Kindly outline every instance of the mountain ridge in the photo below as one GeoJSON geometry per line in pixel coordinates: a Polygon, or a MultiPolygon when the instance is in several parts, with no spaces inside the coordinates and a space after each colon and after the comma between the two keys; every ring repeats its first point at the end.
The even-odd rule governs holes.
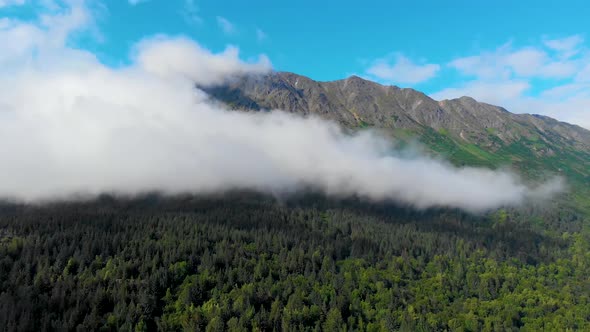
{"type": "Polygon", "coordinates": [[[239,77],[226,84],[204,89],[213,97],[228,104],[231,108],[245,110],[281,109],[288,112],[306,115],[315,115],[335,121],[346,127],[366,127],[370,126],[379,128],[420,130],[429,127],[438,131],[444,131],[468,143],[492,146],[495,136],[505,143],[511,143],[523,137],[534,140],[539,139],[548,142],[557,139],[560,143],[590,153],[590,131],[576,125],[558,121],[549,117],[533,114],[514,114],[502,107],[480,102],[466,96],[454,99],[436,100],[417,90],[383,85],[355,76],[340,80],[321,82],[289,72],[274,72],[268,75],[239,77]],[[553,136],[550,140],[545,135],[553,136]]]}
{"type": "Polygon", "coordinates": [[[402,143],[409,143],[417,140],[435,155],[443,157],[458,166],[477,166],[493,168],[512,168],[532,180],[543,180],[552,174],[565,176],[575,189],[571,195],[575,205],[590,213],[590,159],[590,131],[578,126],[556,120],[546,116],[531,114],[515,114],[502,107],[480,102],[468,96],[438,101],[417,90],[383,85],[355,76],[333,81],[321,82],[294,73],[284,72],[273,72],[263,75],[237,77],[221,85],[201,88],[215,100],[224,103],[231,109],[239,111],[281,110],[304,116],[316,116],[338,123],[346,130],[376,129],[402,143]]]}
{"type": "Polygon", "coordinates": [[[505,128],[511,130],[503,130],[502,125],[507,119],[497,118],[503,116],[522,125],[532,125],[542,132],[552,129],[565,138],[573,140],[586,150],[590,151],[590,131],[579,126],[536,114],[518,114],[510,112],[502,107],[478,101],[468,96],[438,101],[419,91],[411,88],[403,88],[393,85],[383,85],[354,75],[347,78],[331,81],[316,81],[304,76],[288,72],[274,72],[268,75],[239,77],[224,85],[206,89],[211,95],[237,109],[280,109],[289,112],[307,115],[316,114],[336,121],[348,127],[365,124],[379,127],[404,128],[412,128],[418,125],[450,130],[460,137],[471,142],[467,135],[470,130],[474,135],[486,128],[493,128],[501,131],[497,134],[504,142],[517,138],[508,132],[527,134],[520,128],[505,128]],[[383,113],[393,116],[396,121],[382,117],[383,113]],[[485,128],[475,128],[479,122],[485,128]],[[462,136],[458,130],[466,131],[462,136]]]}

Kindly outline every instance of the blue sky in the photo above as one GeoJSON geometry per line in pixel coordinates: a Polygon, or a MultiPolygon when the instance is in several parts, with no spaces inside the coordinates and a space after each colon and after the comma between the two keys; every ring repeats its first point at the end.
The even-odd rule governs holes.
{"type": "MultiPolygon", "coordinates": [[[[248,60],[266,54],[276,70],[295,72],[319,80],[335,80],[354,74],[387,84],[416,88],[438,99],[470,95],[478,99],[507,107],[510,111],[546,114],[560,119],[590,127],[590,54],[587,41],[589,26],[590,8],[585,1],[496,1],[492,2],[474,1],[318,1],[226,0],[106,0],[87,2],[94,17],[91,33],[80,35],[73,39],[77,47],[91,50],[104,63],[115,66],[127,63],[132,47],[141,39],[158,34],[187,36],[215,52],[223,51],[229,44],[239,47],[241,58],[248,60]]],[[[67,8],[66,4],[83,0],[0,0],[0,18],[36,19],[37,15],[53,6],[67,8]]]]}

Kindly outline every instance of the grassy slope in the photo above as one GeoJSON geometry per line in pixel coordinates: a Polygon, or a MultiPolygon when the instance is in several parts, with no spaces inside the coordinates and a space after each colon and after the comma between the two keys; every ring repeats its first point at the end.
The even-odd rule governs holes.
{"type": "MultiPolygon", "coordinates": [[[[559,217],[568,220],[585,220],[582,224],[588,225],[590,221],[590,155],[570,148],[558,148],[537,138],[528,139],[524,138],[508,145],[504,143],[495,136],[493,132],[487,132],[495,145],[495,151],[472,144],[451,136],[445,131],[436,131],[430,128],[426,128],[422,131],[412,133],[405,130],[396,131],[392,134],[403,141],[409,141],[417,139],[434,152],[458,166],[470,166],[495,168],[509,168],[517,171],[530,181],[535,182],[557,174],[562,175],[567,181],[569,191],[556,200],[558,210],[552,214],[553,218],[559,217]],[[538,155],[534,152],[550,148],[555,154],[538,155]]],[[[530,212],[522,217],[538,225],[549,225],[550,221],[542,212],[538,213],[530,212]]]]}

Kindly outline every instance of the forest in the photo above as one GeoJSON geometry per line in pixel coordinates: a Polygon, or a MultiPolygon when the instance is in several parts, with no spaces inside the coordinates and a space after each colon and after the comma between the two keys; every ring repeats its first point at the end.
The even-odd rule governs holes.
{"type": "Polygon", "coordinates": [[[354,198],[337,200],[309,194],[283,199],[255,193],[234,192],[222,195],[161,197],[155,193],[133,198],[116,198],[105,194],[93,201],[28,205],[4,203],[0,206],[0,329],[7,331],[448,331],[559,331],[590,330],[590,234],[583,216],[556,209],[500,210],[478,216],[451,209],[419,210],[387,203],[373,203],[354,198]]]}

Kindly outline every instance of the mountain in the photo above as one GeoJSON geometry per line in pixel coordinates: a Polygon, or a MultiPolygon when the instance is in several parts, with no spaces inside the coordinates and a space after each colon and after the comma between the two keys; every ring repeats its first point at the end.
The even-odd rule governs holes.
{"type": "Polygon", "coordinates": [[[345,126],[372,126],[395,129],[412,129],[417,130],[428,128],[447,131],[466,142],[476,143],[491,142],[490,133],[505,143],[513,142],[523,137],[531,138],[551,136],[550,141],[557,139],[562,143],[590,152],[590,131],[577,126],[559,122],[547,117],[525,114],[519,115],[511,113],[500,107],[478,102],[468,97],[450,100],[437,101],[414,89],[404,89],[394,86],[386,86],[354,76],[341,80],[326,82],[314,81],[306,77],[290,73],[279,72],[263,76],[247,76],[232,81],[226,85],[207,89],[212,95],[236,108],[259,110],[264,109],[278,109],[305,115],[318,115],[338,122],[345,126]]]}
{"type": "Polygon", "coordinates": [[[233,109],[247,111],[273,110],[278,109],[306,116],[313,115],[334,121],[351,130],[374,128],[385,132],[402,142],[418,140],[435,153],[443,156],[455,164],[491,167],[512,167],[534,181],[550,175],[561,174],[576,188],[570,198],[574,200],[576,206],[590,210],[590,201],[586,198],[590,181],[590,131],[580,127],[537,114],[514,114],[501,107],[479,102],[469,97],[437,101],[416,90],[394,86],[386,86],[354,76],[341,80],[321,82],[296,74],[284,72],[275,72],[267,75],[239,77],[223,85],[204,88],[213,98],[226,104],[233,109]]]}
{"type": "Polygon", "coordinates": [[[95,199],[37,204],[24,204],[0,201],[0,331],[475,331],[590,331],[590,214],[588,208],[588,131],[541,116],[512,114],[499,107],[481,103],[467,97],[438,102],[417,91],[383,86],[356,77],[334,82],[316,82],[294,74],[278,73],[262,77],[244,77],[225,85],[207,89],[213,97],[240,111],[259,111],[278,108],[299,114],[316,115],[341,123],[349,132],[375,128],[403,143],[418,139],[434,153],[445,155],[456,164],[514,167],[532,179],[558,173],[565,175],[573,187],[569,194],[541,206],[532,204],[515,209],[502,209],[481,215],[448,208],[417,209],[389,202],[374,202],[358,197],[330,197],[305,190],[285,197],[242,190],[219,193],[170,195],[147,193],[133,197],[104,194],[95,199]]]}

